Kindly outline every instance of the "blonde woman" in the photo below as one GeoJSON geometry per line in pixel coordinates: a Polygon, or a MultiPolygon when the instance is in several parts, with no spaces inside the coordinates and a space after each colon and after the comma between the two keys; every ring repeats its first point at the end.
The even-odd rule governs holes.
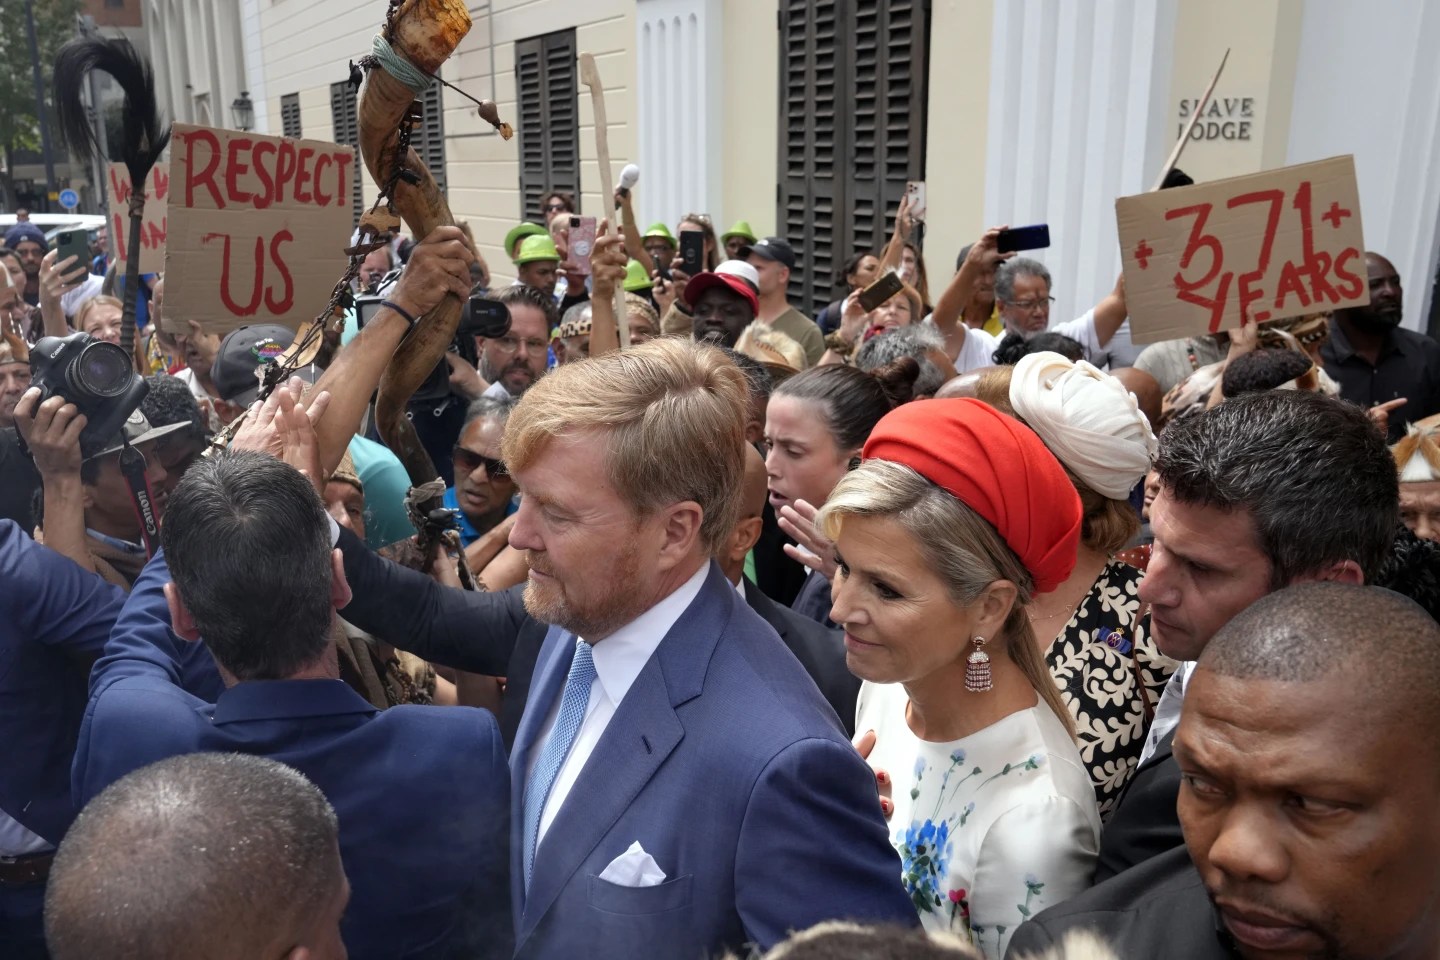
{"type": "Polygon", "coordinates": [[[872,766],[893,779],[891,838],[901,857],[903,882],[926,928],[969,937],[990,960],[1001,960],[1012,931],[1032,915],[1088,888],[1101,828],[1093,791],[1073,739],[1071,720],[1040,655],[1027,610],[1032,598],[1066,580],[1074,565],[1082,518],[1079,498],[1060,466],[1030,429],[975,399],[910,403],[885,416],[870,434],[861,466],[841,478],[816,521],[834,543],[837,569],[831,618],[845,629],[847,667],[863,680],[855,725],[872,766]]]}

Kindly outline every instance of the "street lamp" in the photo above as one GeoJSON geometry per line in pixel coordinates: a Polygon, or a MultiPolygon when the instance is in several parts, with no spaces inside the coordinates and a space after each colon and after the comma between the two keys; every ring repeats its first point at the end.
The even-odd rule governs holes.
{"type": "Polygon", "coordinates": [[[248,92],[242,90],[240,96],[233,101],[231,105],[232,117],[234,125],[238,130],[247,132],[252,129],[254,120],[254,105],[248,96],[248,92]]]}

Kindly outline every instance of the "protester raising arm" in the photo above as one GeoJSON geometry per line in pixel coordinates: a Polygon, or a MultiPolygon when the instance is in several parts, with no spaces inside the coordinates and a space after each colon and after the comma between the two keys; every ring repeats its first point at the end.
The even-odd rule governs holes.
{"type": "Polygon", "coordinates": [[[628,258],[624,244],[628,242],[628,234],[610,234],[608,221],[602,219],[591,260],[593,292],[592,301],[592,322],[590,342],[590,356],[597,356],[619,348],[618,324],[627,321],[627,317],[615,317],[614,291],[624,282],[628,258]]]}
{"type": "MultiPolygon", "coordinates": [[[[383,306],[350,344],[338,354],[316,386],[332,394],[329,413],[316,426],[323,469],[327,475],[338,465],[357,429],[385,369],[410,326],[407,318],[397,311],[383,306]]],[[[447,293],[466,300],[471,287],[469,265],[473,258],[460,229],[451,225],[438,227],[415,248],[403,275],[386,299],[417,320],[440,304],[447,293]]]]}
{"type": "Polygon", "coordinates": [[[52,250],[41,260],[40,279],[40,302],[45,336],[65,337],[70,331],[62,307],[62,295],[78,288],[88,275],[83,264],[78,264],[76,257],[70,257],[58,266],[55,262],[58,251],[52,250]]]}
{"type": "Polygon", "coordinates": [[[971,247],[965,260],[935,305],[931,320],[944,337],[946,353],[953,358],[958,356],[964,346],[967,328],[961,320],[965,305],[970,301],[976,282],[988,270],[993,270],[1001,256],[996,249],[998,234],[1009,226],[990,227],[971,247]]]}
{"type": "Polygon", "coordinates": [[[621,214],[621,224],[624,240],[624,248],[629,258],[638,261],[644,268],[647,274],[653,276],[658,266],[642,245],[642,233],[637,225],[633,209],[633,190],[622,193],[617,191],[615,195],[616,202],[621,214]]]}
{"type": "Polygon", "coordinates": [[[43,524],[46,546],[68,558],[92,574],[97,569],[86,543],[85,510],[80,435],[87,423],[85,415],[63,397],[55,396],[40,403],[41,390],[32,387],[24,394],[15,410],[16,426],[29,448],[36,467],[43,480],[43,524]]]}

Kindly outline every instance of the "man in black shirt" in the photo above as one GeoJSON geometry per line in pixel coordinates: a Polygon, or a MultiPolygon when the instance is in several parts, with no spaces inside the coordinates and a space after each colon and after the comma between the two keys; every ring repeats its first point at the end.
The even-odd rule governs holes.
{"type": "Polygon", "coordinates": [[[1322,349],[1325,371],[1340,384],[1343,398],[1367,408],[1402,399],[1406,401],[1389,413],[1388,428],[1390,443],[1403,438],[1406,424],[1440,412],[1440,343],[1425,335],[1400,327],[1403,309],[1403,291],[1397,269],[1381,255],[1369,251],[1366,261],[1371,298],[1370,305],[1336,311],[1330,325],[1330,337],[1322,349]]]}

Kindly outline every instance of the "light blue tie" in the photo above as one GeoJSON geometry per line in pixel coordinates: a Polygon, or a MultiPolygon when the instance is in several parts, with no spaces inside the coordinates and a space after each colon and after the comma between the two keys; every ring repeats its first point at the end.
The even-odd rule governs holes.
{"type": "Polygon", "coordinates": [[[527,891],[530,884],[541,818],[550,792],[579,731],[586,713],[592,685],[596,677],[591,644],[577,638],[576,649],[561,698],[559,710],[554,725],[534,766],[524,796],[524,880],[527,891]]]}

